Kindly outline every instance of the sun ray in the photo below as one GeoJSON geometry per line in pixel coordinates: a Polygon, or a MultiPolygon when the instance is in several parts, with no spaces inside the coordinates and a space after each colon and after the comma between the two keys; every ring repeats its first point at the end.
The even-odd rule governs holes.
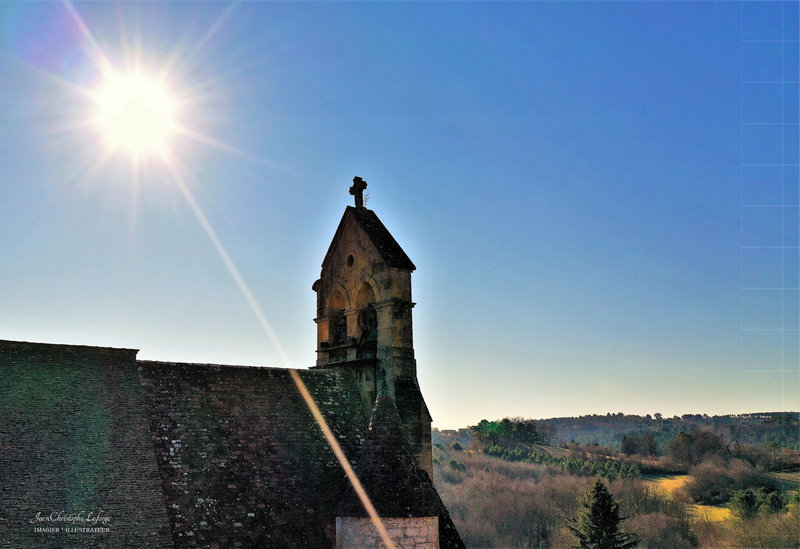
{"type": "Polygon", "coordinates": [[[86,41],[87,45],[84,49],[100,71],[106,70],[110,64],[105,54],[99,46],[92,33],[75,7],[71,0],[63,0],[63,4],[70,16],[72,20],[86,41]]]}
{"type": "Polygon", "coordinates": [[[218,73],[216,77],[197,82],[193,87],[187,90],[193,95],[198,96],[206,96],[209,90],[218,91],[223,83],[227,81],[234,81],[251,70],[259,65],[258,61],[253,60],[230,68],[226,71],[218,73]]]}
{"type": "Polygon", "coordinates": [[[296,369],[292,368],[291,361],[272,327],[229,254],[227,252],[204,213],[174,165],[168,165],[175,183],[183,195],[238,287],[271,342],[286,365],[290,368],[289,372],[298,390],[331,449],[345,473],[347,478],[363,505],[386,547],[392,549],[396,547],[391,538],[386,527],[341,448],[336,438],[296,369]]]}
{"type": "Polygon", "coordinates": [[[194,53],[199,52],[212,37],[218,33],[222,26],[232,13],[234,9],[239,6],[235,3],[229,3],[206,32],[195,44],[193,51],[194,53]]]}
{"type": "Polygon", "coordinates": [[[392,549],[396,547],[388,533],[384,523],[380,517],[352,467],[346,457],[328,424],[296,369],[290,369],[289,372],[307,406],[344,471],[349,481],[369,516],[371,521],[379,533],[386,548],[392,549]]]}
{"type": "Polygon", "coordinates": [[[240,157],[260,162],[267,162],[261,157],[256,156],[248,152],[211,137],[199,133],[185,127],[177,127],[176,132],[195,141],[209,146],[216,149],[233,154],[240,157]]]}
{"type": "Polygon", "coordinates": [[[236,7],[236,4],[232,3],[227,5],[224,9],[201,38],[195,41],[193,46],[190,52],[185,48],[178,46],[168,55],[162,69],[166,73],[170,73],[182,59],[191,57],[194,54],[198,54],[208,41],[217,33],[236,7]]]}
{"type": "Polygon", "coordinates": [[[287,366],[291,364],[290,359],[271,324],[267,319],[261,308],[241,274],[211,225],[199,204],[198,204],[174,163],[170,163],[167,167],[173,178],[174,183],[186,200],[189,206],[214,247],[255,316],[282,360],[287,366]]]}

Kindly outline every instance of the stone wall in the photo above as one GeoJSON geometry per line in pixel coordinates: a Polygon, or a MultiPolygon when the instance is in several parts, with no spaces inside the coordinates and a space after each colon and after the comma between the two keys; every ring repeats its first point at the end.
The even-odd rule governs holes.
{"type": "MultiPolygon", "coordinates": [[[[382,519],[390,537],[398,549],[439,549],[439,532],[438,517],[415,517],[413,518],[386,518],[382,519]]],[[[353,517],[336,517],[336,549],[385,547],[380,534],[369,518],[353,517]]]]}

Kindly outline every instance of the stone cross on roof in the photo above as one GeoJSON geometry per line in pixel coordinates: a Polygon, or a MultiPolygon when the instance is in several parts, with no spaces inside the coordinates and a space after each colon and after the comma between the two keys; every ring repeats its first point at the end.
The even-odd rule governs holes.
{"type": "Polygon", "coordinates": [[[363,208],[364,204],[363,193],[367,186],[367,182],[360,177],[355,176],[353,180],[353,186],[349,189],[349,193],[355,197],[355,204],[356,208],[363,208]]]}

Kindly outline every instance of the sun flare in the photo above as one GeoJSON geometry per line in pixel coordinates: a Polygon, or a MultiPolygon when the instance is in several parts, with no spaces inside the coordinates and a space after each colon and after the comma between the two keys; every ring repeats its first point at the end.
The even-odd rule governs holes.
{"type": "Polygon", "coordinates": [[[139,72],[121,73],[107,73],[103,82],[94,95],[96,110],[96,124],[105,138],[107,145],[113,150],[125,151],[133,157],[153,155],[164,156],[169,152],[170,142],[177,129],[177,120],[179,105],[174,95],[163,81],[150,77],[139,72]]]}

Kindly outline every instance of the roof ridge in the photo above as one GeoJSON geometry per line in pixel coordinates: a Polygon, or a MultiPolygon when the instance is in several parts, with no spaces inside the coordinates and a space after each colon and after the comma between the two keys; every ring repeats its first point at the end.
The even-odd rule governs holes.
{"type": "Polygon", "coordinates": [[[121,353],[138,353],[139,349],[119,347],[112,347],[95,345],[69,344],[46,342],[20,341],[12,340],[6,340],[0,339],[0,348],[5,347],[9,348],[14,347],[30,347],[53,348],[68,349],[88,351],[106,352],[121,353]]]}

